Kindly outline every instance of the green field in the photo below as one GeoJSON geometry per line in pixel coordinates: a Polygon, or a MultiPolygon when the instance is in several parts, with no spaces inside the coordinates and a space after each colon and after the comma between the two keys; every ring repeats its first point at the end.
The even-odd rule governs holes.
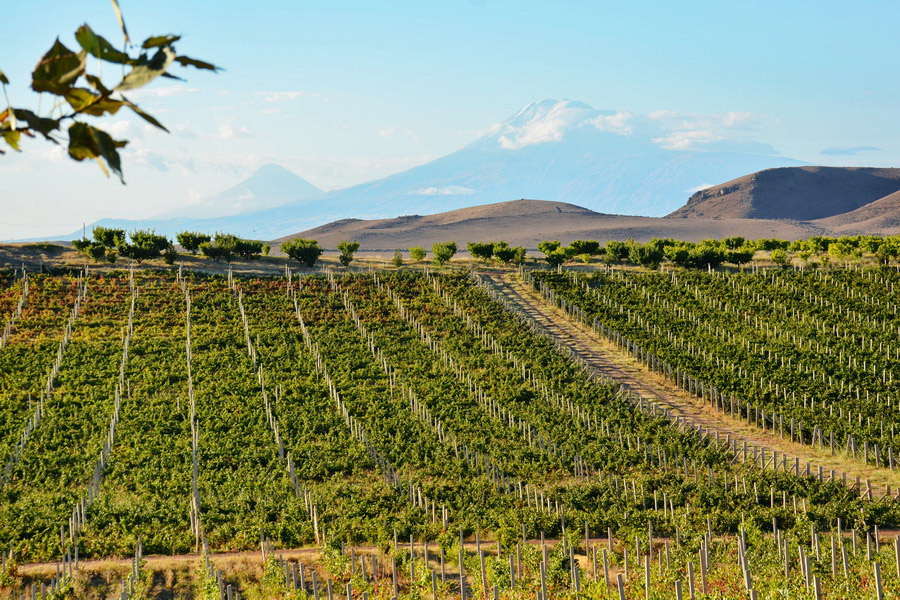
{"type": "MultiPolygon", "coordinates": [[[[76,277],[30,275],[25,301],[0,351],[0,446],[4,468],[0,498],[0,548],[8,548],[1,584],[9,598],[30,594],[36,579],[15,570],[22,563],[132,556],[140,540],[145,555],[259,550],[262,537],[271,545],[267,573],[252,585],[232,580],[247,597],[302,597],[292,566],[278,563],[278,552],[310,545],[327,550],[305,568],[319,572],[319,594],[331,578],[339,591],[390,598],[396,589],[403,597],[460,597],[458,578],[440,582],[438,552],[445,554],[447,572],[459,573],[460,539],[483,542],[482,553],[466,545],[467,597],[566,597],[619,598],[614,577],[621,572],[628,598],[674,598],[676,581],[686,597],[694,579],[696,597],[746,598],[751,587],[762,598],[813,598],[818,585],[823,597],[876,598],[875,567],[887,598],[900,591],[900,563],[892,544],[869,534],[900,524],[900,504],[890,499],[867,499],[838,480],[760,467],[715,439],[669,421],[657,410],[590,373],[481,288],[467,273],[381,273],[249,279],[125,271],[76,277]],[[350,560],[350,548],[364,546],[385,565],[397,560],[400,576],[385,567],[376,580],[350,560]],[[543,551],[525,540],[555,540],[543,551]],[[419,545],[411,564],[408,541],[419,545]]],[[[890,375],[900,361],[893,271],[806,272],[559,275],[535,272],[533,283],[608,334],[614,332],[640,347],[656,369],[664,364],[711,386],[710,397],[747,418],[762,412],[769,429],[793,420],[792,439],[835,448],[892,467],[898,408],[897,386],[890,375]]],[[[26,285],[22,278],[2,280],[0,319],[12,319],[26,285]]],[[[75,576],[57,580],[57,596],[75,595],[75,576]]],[[[138,584],[131,597],[164,597],[138,584]]],[[[198,565],[196,597],[208,572],[198,565]]]]}

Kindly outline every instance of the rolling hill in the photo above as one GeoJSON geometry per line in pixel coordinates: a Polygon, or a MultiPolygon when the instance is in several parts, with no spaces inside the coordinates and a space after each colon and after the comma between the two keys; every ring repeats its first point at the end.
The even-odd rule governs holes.
{"type": "Polygon", "coordinates": [[[707,219],[703,218],[677,219],[602,214],[568,203],[521,199],[424,216],[410,215],[389,219],[366,220],[354,219],[341,220],[276,240],[276,244],[295,237],[314,238],[324,247],[333,249],[342,240],[360,241],[363,250],[387,252],[419,245],[430,247],[433,243],[454,240],[463,250],[467,242],[501,240],[535,250],[539,241],[555,239],[568,243],[575,239],[626,240],[630,238],[644,242],[655,237],[669,237],[694,241],[740,235],[752,238],[774,237],[794,239],[829,233],[814,224],[787,221],[754,219],[707,219]]]}

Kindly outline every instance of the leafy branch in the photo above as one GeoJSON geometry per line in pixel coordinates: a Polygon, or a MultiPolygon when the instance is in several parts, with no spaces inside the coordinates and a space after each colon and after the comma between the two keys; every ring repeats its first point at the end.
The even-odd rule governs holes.
{"type": "Polygon", "coordinates": [[[159,77],[182,80],[168,71],[172,64],[217,72],[220,68],[208,62],[177,54],[174,44],[182,38],[176,35],[159,35],[146,38],[133,56],[130,52],[132,44],[117,0],[111,0],[123,34],[124,49],[120,50],[85,24],[76,30],[75,38],[81,49],[76,52],[68,48],[57,38],[53,45],[42,57],[32,73],[31,90],[40,93],[48,93],[58,97],[56,106],[61,114],[54,116],[42,116],[28,109],[12,107],[5,87],[11,83],[6,75],[0,70],[0,80],[7,106],[0,114],[0,133],[8,146],[16,151],[21,151],[20,143],[23,135],[32,138],[39,136],[53,143],[60,145],[62,129],[68,122],[68,155],[75,160],[95,159],[107,177],[110,170],[124,183],[119,149],[127,144],[128,140],[115,140],[105,131],[82,120],[85,116],[98,117],[115,114],[124,106],[153,126],[169,132],[161,122],[129,100],[122,92],[144,87],[159,77]],[[87,72],[87,56],[92,56],[103,62],[121,65],[124,73],[120,81],[108,88],[98,75],[87,72]]]}

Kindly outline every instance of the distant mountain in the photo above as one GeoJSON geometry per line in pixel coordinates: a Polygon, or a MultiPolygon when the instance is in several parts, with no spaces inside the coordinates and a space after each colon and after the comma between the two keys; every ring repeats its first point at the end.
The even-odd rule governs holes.
{"type": "Polygon", "coordinates": [[[862,213],[853,217],[845,215],[900,190],[900,169],[889,168],[824,167],[805,166],[801,167],[767,169],[702,190],[692,195],[686,204],[668,216],[674,218],[737,218],[790,219],[808,221],[843,215],[833,223],[844,224],[873,217],[875,213],[862,213]]]}
{"type": "MultiPolygon", "coordinates": [[[[325,193],[301,177],[279,165],[267,164],[261,167],[248,178],[234,186],[200,201],[151,219],[102,219],[87,226],[88,233],[93,226],[129,229],[153,229],[158,233],[173,237],[176,233],[187,230],[211,233],[223,231],[261,239],[271,239],[272,227],[268,226],[260,228],[248,222],[241,216],[252,212],[271,214],[287,204],[312,202],[322,197],[325,193]]],[[[82,234],[80,230],[68,236],[61,236],[53,239],[67,239],[80,238],[82,234]]],[[[269,216],[262,223],[270,223],[269,216]]],[[[288,213],[294,214],[296,210],[292,209],[288,213]]],[[[277,219],[273,225],[277,230],[277,219]]]]}
{"type": "Polygon", "coordinates": [[[275,208],[290,202],[311,200],[321,197],[324,192],[301,177],[279,165],[269,163],[262,166],[247,179],[224,191],[161,216],[157,218],[205,218],[222,217],[275,208]]]}
{"type": "Polygon", "coordinates": [[[813,225],[804,223],[756,219],[676,219],[602,214],[568,203],[523,199],[460,209],[426,216],[410,215],[395,218],[370,220],[346,219],[337,221],[276,240],[274,245],[294,237],[312,238],[325,248],[334,249],[341,240],[360,241],[362,251],[378,251],[389,254],[398,249],[405,251],[410,247],[421,245],[428,250],[434,242],[455,241],[464,253],[467,241],[503,241],[535,250],[540,241],[557,239],[566,244],[576,239],[617,240],[633,239],[644,242],[658,236],[696,241],[740,235],[754,239],[774,237],[792,239],[830,233],[813,225]]]}
{"type": "Polygon", "coordinates": [[[548,100],[532,103],[461,150],[390,177],[317,196],[277,195],[278,186],[255,188],[242,184],[193,208],[166,217],[206,216],[192,221],[103,221],[125,227],[151,227],[167,233],[175,229],[220,230],[263,239],[271,239],[344,218],[386,218],[413,212],[427,214],[527,197],[572,203],[603,213],[662,216],[677,208],[692,190],[770,167],[800,165],[799,161],[777,156],[734,151],[742,146],[721,147],[710,143],[705,151],[679,149],[664,136],[653,117],[640,117],[621,112],[595,109],[583,103],[567,100],[548,100]],[[263,204],[265,209],[225,216],[213,211],[224,206],[232,210],[263,204]]]}
{"type": "Polygon", "coordinates": [[[330,220],[342,217],[384,217],[412,211],[430,213],[524,197],[574,203],[602,213],[663,216],[682,204],[686,195],[696,188],[769,167],[800,165],[798,161],[777,156],[721,151],[677,150],[663,146],[658,130],[643,122],[630,123],[636,117],[614,111],[596,110],[581,102],[548,100],[531,104],[457,152],[387,178],[330,193],[326,204],[314,213],[330,220]]]}

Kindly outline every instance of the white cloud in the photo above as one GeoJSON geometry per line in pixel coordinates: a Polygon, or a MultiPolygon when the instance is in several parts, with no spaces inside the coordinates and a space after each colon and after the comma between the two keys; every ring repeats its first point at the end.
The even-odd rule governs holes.
{"type": "Polygon", "coordinates": [[[660,110],[641,115],[623,111],[600,111],[578,102],[547,100],[530,105],[506,122],[492,126],[482,137],[493,137],[501,148],[513,150],[536,144],[560,141],[572,132],[585,128],[646,141],[671,150],[707,150],[763,153],[767,154],[776,153],[771,146],[752,139],[767,121],[763,115],[741,111],[730,111],[722,113],[684,113],[668,110],[660,110]]]}
{"type": "Polygon", "coordinates": [[[712,183],[702,183],[702,184],[695,186],[685,190],[686,193],[692,195],[697,192],[707,189],[716,185],[712,183]]]}
{"type": "Polygon", "coordinates": [[[120,139],[130,139],[143,137],[143,132],[135,127],[131,121],[123,120],[119,120],[102,126],[113,138],[120,139]]]}
{"type": "Polygon", "coordinates": [[[238,126],[236,129],[232,124],[230,120],[219,125],[218,131],[214,138],[222,140],[227,140],[237,138],[248,138],[253,136],[246,126],[238,126]]]}
{"type": "Polygon", "coordinates": [[[633,124],[635,117],[632,113],[623,111],[610,115],[600,115],[587,121],[590,125],[594,126],[597,130],[626,135],[630,135],[634,133],[633,124]]]}
{"type": "Polygon", "coordinates": [[[176,84],[171,86],[161,87],[157,87],[143,88],[132,91],[127,94],[128,99],[136,101],[151,98],[163,98],[180,95],[198,93],[200,90],[196,88],[189,88],[182,84],[176,84]]]}
{"type": "Polygon", "coordinates": [[[261,101],[270,103],[275,102],[295,101],[302,97],[310,97],[328,101],[330,99],[325,96],[316,92],[294,91],[259,91],[254,93],[261,101]]]}
{"type": "Polygon", "coordinates": [[[414,131],[407,129],[401,129],[395,126],[377,130],[378,135],[383,139],[397,139],[408,138],[416,144],[420,144],[420,138],[414,131]]]}
{"type": "Polygon", "coordinates": [[[578,103],[573,103],[566,101],[557,102],[551,105],[545,101],[528,107],[516,115],[509,123],[499,129],[500,135],[499,140],[500,146],[505,149],[517,149],[537,144],[559,141],[563,138],[566,132],[584,123],[592,114],[598,112],[578,103]]]}
{"type": "Polygon", "coordinates": [[[432,187],[427,187],[409,191],[406,195],[444,196],[447,195],[470,195],[476,193],[476,190],[467,187],[454,185],[448,185],[450,186],[432,187]]]}
{"type": "Polygon", "coordinates": [[[673,132],[668,135],[654,138],[650,141],[664,148],[674,150],[689,150],[694,149],[699,145],[716,140],[716,136],[713,132],[706,130],[684,130],[673,132]]]}

